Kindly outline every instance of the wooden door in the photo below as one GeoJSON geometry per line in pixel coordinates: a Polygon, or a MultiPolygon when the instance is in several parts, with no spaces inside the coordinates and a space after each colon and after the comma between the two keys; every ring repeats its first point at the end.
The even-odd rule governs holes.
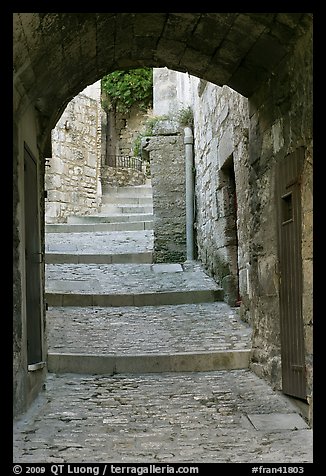
{"type": "Polygon", "coordinates": [[[39,222],[37,167],[35,159],[25,145],[24,156],[24,200],[25,222],[25,247],[26,291],[27,346],[27,354],[28,366],[42,361],[42,351],[41,302],[41,289],[40,276],[41,252],[39,222]]]}
{"type": "Polygon", "coordinates": [[[286,157],[278,165],[276,186],[278,205],[278,223],[279,229],[278,238],[280,277],[280,321],[281,343],[282,373],[282,389],[284,393],[301,399],[306,399],[306,385],[304,341],[302,307],[302,268],[301,245],[301,196],[300,179],[304,158],[304,149],[300,148],[286,157]]]}

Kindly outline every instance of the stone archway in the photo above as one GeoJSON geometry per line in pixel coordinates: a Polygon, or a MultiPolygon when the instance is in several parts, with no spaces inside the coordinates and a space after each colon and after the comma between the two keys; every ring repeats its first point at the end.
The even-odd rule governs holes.
{"type": "Polygon", "coordinates": [[[249,98],[269,76],[292,48],[295,41],[304,33],[311,21],[311,15],[300,13],[102,13],[16,13],[14,17],[14,48],[15,80],[18,92],[17,113],[32,102],[43,120],[41,126],[43,139],[56,122],[66,104],[86,86],[93,83],[108,73],[117,69],[132,68],[139,65],[155,67],[166,66],[172,70],[185,71],[219,85],[225,84],[249,98]]]}
{"type": "MultiPolygon", "coordinates": [[[[15,336],[14,363],[15,380],[14,385],[15,413],[23,411],[42,384],[44,373],[32,376],[27,373],[25,343],[25,239],[23,197],[24,193],[23,166],[24,141],[40,164],[40,194],[43,194],[44,158],[49,156],[49,139],[51,131],[69,101],[86,86],[96,81],[109,72],[119,69],[143,66],[160,67],[165,66],[176,71],[184,71],[218,85],[227,85],[248,98],[250,103],[249,160],[250,171],[248,189],[251,199],[249,240],[251,244],[250,257],[253,288],[249,305],[254,332],[252,368],[277,386],[281,387],[278,312],[278,288],[275,278],[278,271],[276,256],[276,226],[273,213],[274,207],[273,185],[275,164],[298,147],[305,147],[305,157],[302,187],[303,194],[302,239],[303,247],[303,303],[307,385],[307,396],[312,394],[312,350],[311,346],[312,326],[311,254],[312,228],[311,224],[312,210],[311,192],[312,172],[312,100],[311,96],[312,72],[312,14],[306,13],[14,13],[14,283],[15,302],[14,319],[21,332],[15,336]]],[[[43,204],[41,199],[39,203],[41,217],[43,204]]],[[[40,231],[44,237],[44,222],[40,231]]]]}

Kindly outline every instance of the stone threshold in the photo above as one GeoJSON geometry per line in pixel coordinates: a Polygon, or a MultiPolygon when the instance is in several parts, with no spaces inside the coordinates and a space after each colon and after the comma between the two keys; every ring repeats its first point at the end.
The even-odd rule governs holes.
{"type": "Polygon", "coordinates": [[[132,306],[146,306],[167,305],[190,304],[209,302],[223,301],[223,289],[211,290],[194,290],[182,291],[158,292],[135,294],[96,294],[78,293],[78,290],[73,293],[63,293],[47,292],[45,296],[47,304],[54,307],[75,306],[81,307],[86,306],[109,307],[132,306]]]}
{"type": "Polygon", "coordinates": [[[104,254],[68,253],[54,253],[45,253],[45,263],[48,264],[131,264],[151,264],[152,262],[153,253],[151,252],[130,253],[112,254],[104,254]]]}
{"type": "Polygon", "coordinates": [[[126,373],[133,374],[175,372],[194,372],[224,370],[232,370],[245,369],[249,368],[250,350],[232,350],[228,351],[165,354],[110,355],[79,354],[59,353],[49,353],[47,365],[50,373],[104,374],[121,374],[126,373]]]}
{"type": "Polygon", "coordinates": [[[137,221],[135,222],[100,223],[76,224],[68,224],[64,223],[60,224],[46,224],[45,229],[46,233],[64,233],[97,232],[120,231],[134,231],[153,230],[153,221],[137,221]]]}

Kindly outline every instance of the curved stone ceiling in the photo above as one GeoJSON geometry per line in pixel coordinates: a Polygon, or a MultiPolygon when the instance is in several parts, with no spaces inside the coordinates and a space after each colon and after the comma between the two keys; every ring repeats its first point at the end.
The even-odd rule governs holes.
{"type": "Polygon", "coordinates": [[[220,85],[227,85],[249,98],[290,50],[297,38],[305,32],[312,20],[312,14],[308,13],[14,13],[14,82],[19,94],[14,106],[17,114],[28,104],[33,103],[43,116],[53,126],[68,102],[86,86],[94,82],[113,70],[143,66],[164,67],[189,73],[220,85]]]}

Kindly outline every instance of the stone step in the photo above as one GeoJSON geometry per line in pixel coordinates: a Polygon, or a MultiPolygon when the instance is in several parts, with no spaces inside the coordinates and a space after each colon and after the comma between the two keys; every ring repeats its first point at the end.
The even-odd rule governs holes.
{"type": "Polygon", "coordinates": [[[152,185],[144,185],[142,186],[135,186],[117,187],[107,186],[103,191],[102,197],[116,196],[125,197],[139,198],[144,197],[152,197],[152,185]]]}
{"type": "Polygon", "coordinates": [[[86,233],[88,232],[78,233],[46,233],[45,240],[45,253],[52,254],[83,255],[118,255],[118,259],[123,255],[131,255],[153,252],[153,230],[139,230],[141,231],[108,232],[86,233]]]}
{"type": "Polygon", "coordinates": [[[175,306],[111,307],[49,307],[47,311],[47,325],[48,353],[63,353],[103,355],[169,354],[213,352],[231,350],[246,350],[251,349],[251,339],[252,331],[249,325],[242,321],[237,308],[232,308],[223,301],[208,303],[186,304],[175,306]]]}
{"type": "Polygon", "coordinates": [[[54,306],[125,306],[172,305],[192,303],[223,301],[223,291],[212,278],[207,275],[198,262],[188,262],[190,263],[122,264],[46,264],[46,296],[48,304],[54,306]]]}
{"type": "Polygon", "coordinates": [[[105,214],[114,214],[118,215],[125,214],[133,214],[131,215],[140,214],[153,214],[153,206],[151,205],[131,205],[133,204],[124,205],[104,204],[106,205],[102,205],[100,214],[98,215],[105,214]]]}
{"type": "Polygon", "coordinates": [[[62,233],[99,232],[122,231],[132,231],[153,230],[153,221],[149,220],[150,221],[140,221],[130,222],[114,223],[76,224],[61,223],[59,224],[46,224],[45,231],[49,233],[62,233]]]}
{"type": "Polygon", "coordinates": [[[247,369],[249,366],[250,350],[230,350],[228,351],[163,354],[110,355],[78,354],[64,353],[48,353],[47,367],[49,372],[56,373],[99,374],[105,375],[122,374],[138,374],[172,372],[202,372],[220,370],[228,370],[247,369]]]}
{"type": "Polygon", "coordinates": [[[141,252],[137,253],[131,253],[109,254],[97,254],[75,253],[45,253],[45,263],[50,264],[50,263],[55,264],[67,263],[78,264],[113,264],[136,263],[152,263],[153,253],[151,252],[141,252]]]}
{"type": "Polygon", "coordinates": [[[137,213],[133,214],[129,214],[126,213],[122,214],[118,214],[114,215],[104,214],[91,215],[79,216],[69,216],[66,224],[82,224],[111,223],[134,222],[142,221],[143,222],[148,222],[153,220],[153,214],[149,213],[139,214],[137,213]]]}
{"type": "MultiPolygon", "coordinates": [[[[175,305],[182,304],[205,303],[210,302],[223,301],[223,289],[196,290],[160,292],[153,292],[132,294],[128,293],[124,294],[112,294],[81,292],[77,290],[83,285],[77,281],[72,281],[68,282],[61,281],[62,286],[69,288],[66,292],[47,291],[45,294],[46,301],[49,306],[58,307],[72,306],[85,307],[91,306],[106,307],[146,306],[175,305]]],[[[91,281],[87,286],[92,285],[91,281]]]]}
{"type": "Polygon", "coordinates": [[[143,197],[132,197],[132,196],[112,194],[113,195],[106,194],[102,196],[102,207],[107,204],[118,205],[144,205],[151,206],[153,202],[153,200],[152,195],[147,196],[143,197]]]}

